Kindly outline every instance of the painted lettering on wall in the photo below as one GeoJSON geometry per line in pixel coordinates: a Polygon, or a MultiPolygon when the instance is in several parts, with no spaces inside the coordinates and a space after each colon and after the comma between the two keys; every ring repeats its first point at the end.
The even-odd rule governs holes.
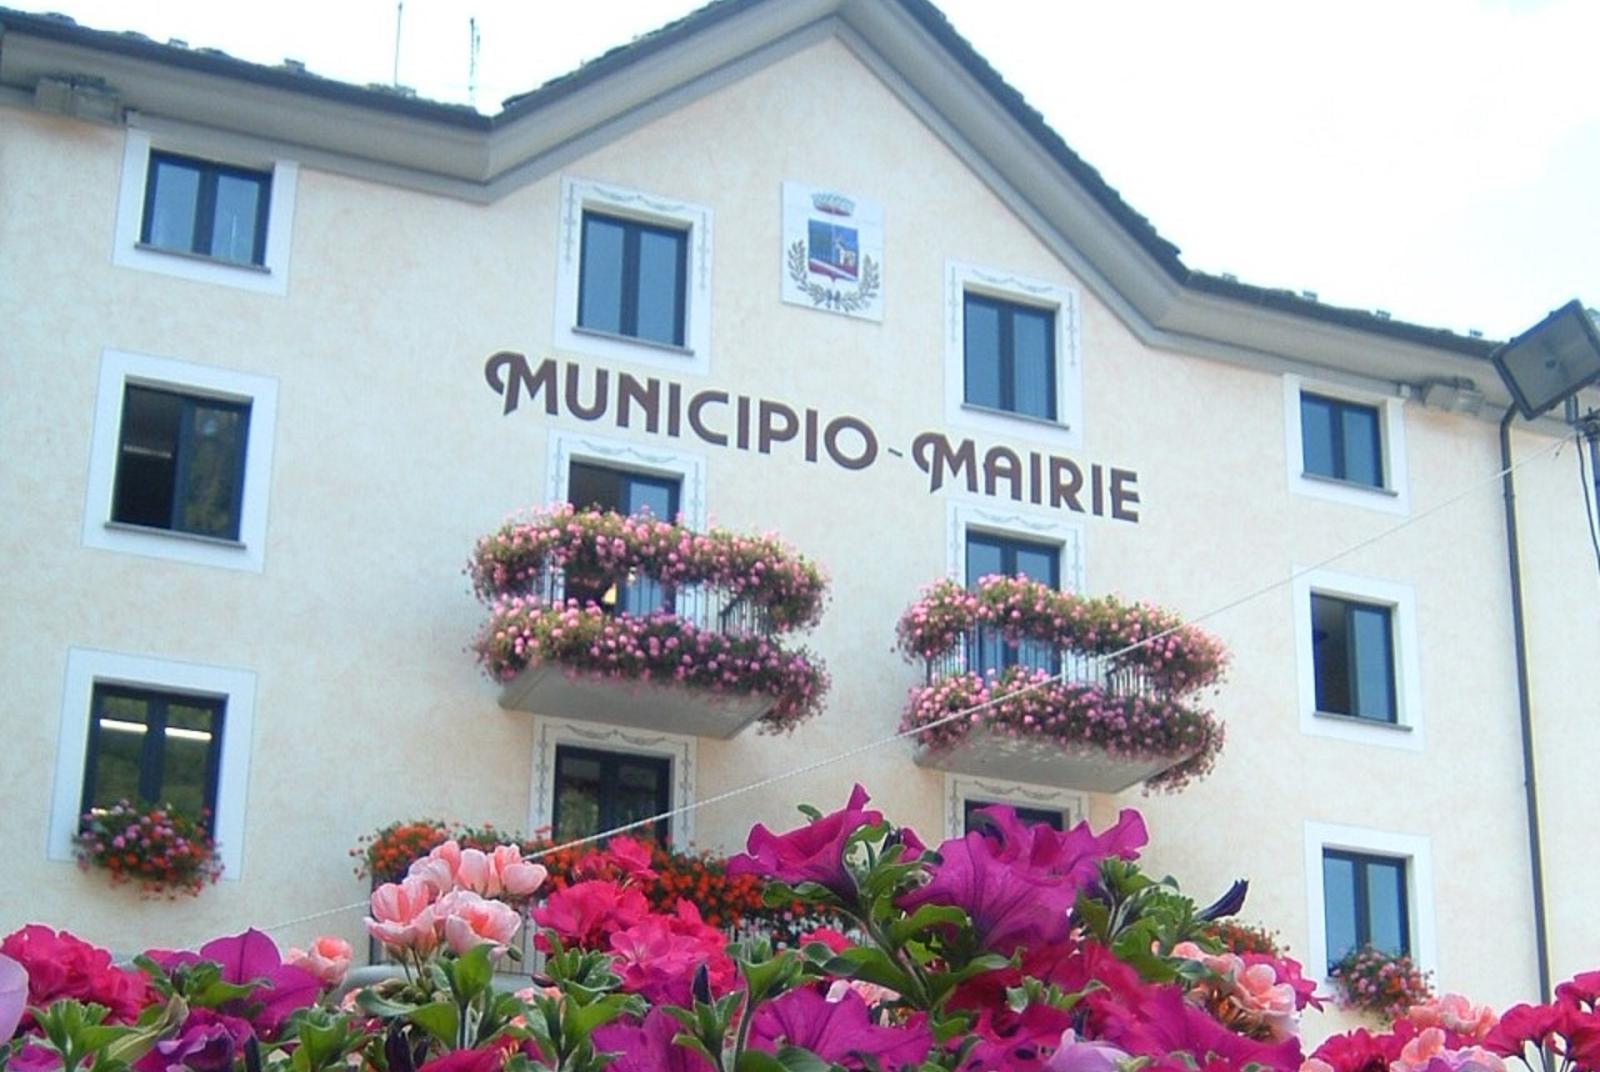
{"type": "MultiPolygon", "coordinates": [[[[586,422],[609,421],[619,427],[677,439],[690,436],[710,445],[772,455],[775,449],[799,450],[807,463],[827,462],[849,471],[863,470],[877,463],[881,452],[903,457],[904,451],[883,448],[869,422],[850,414],[833,415],[708,387],[690,391],[673,381],[599,368],[587,370],[576,364],[547,358],[532,367],[524,354],[503,350],[488,357],[483,371],[489,387],[503,398],[503,415],[514,413],[526,402],[554,418],[564,414],[586,422]]],[[[927,478],[930,494],[949,484],[973,494],[1138,523],[1137,472],[1035,451],[1021,453],[999,444],[983,450],[971,439],[951,440],[944,432],[924,431],[911,440],[910,459],[927,478]]]]}

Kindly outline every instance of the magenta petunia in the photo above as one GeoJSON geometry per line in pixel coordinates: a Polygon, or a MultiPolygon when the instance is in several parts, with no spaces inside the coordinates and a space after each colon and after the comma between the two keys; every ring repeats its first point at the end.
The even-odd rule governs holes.
{"type": "Polygon", "coordinates": [[[611,1072],[712,1072],[712,1065],[700,1054],[674,1043],[673,1039],[682,1029],[680,1023],[658,1007],[650,1011],[641,1024],[614,1022],[596,1029],[592,1036],[595,1052],[617,1054],[607,1067],[611,1072]]]}
{"type": "Polygon", "coordinates": [[[774,1053],[783,1044],[802,1047],[826,1061],[851,1069],[863,1069],[868,1057],[886,1071],[919,1064],[932,1046],[932,1034],[919,1016],[898,1027],[880,1027],[871,1023],[867,1002],[855,991],[847,988],[832,1002],[812,988],[795,989],[761,1006],[752,1017],[750,1047],[774,1053]]]}
{"type": "Polygon", "coordinates": [[[752,828],[747,841],[747,853],[729,858],[727,874],[754,874],[792,884],[807,882],[816,883],[830,890],[848,904],[856,898],[855,884],[845,863],[844,849],[851,836],[862,827],[879,825],[884,819],[880,811],[864,809],[869,797],[864,788],[857,784],[844,808],[783,835],[775,835],[759,822],[752,828]]]}

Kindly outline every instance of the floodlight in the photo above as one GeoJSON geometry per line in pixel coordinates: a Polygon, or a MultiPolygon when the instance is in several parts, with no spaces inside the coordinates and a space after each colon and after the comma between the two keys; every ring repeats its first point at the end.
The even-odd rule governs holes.
{"type": "Polygon", "coordinates": [[[1580,302],[1575,299],[1550,314],[1538,324],[1498,348],[1490,357],[1523,416],[1531,420],[1547,412],[1578,391],[1600,379],[1600,331],[1580,302]]]}

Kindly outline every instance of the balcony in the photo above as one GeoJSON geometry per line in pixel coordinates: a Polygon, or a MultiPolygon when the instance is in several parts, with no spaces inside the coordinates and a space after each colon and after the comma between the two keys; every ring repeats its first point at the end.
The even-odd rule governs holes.
{"type": "Polygon", "coordinates": [[[1160,608],[1058,592],[1029,579],[986,576],[973,593],[948,580],[934,585],[902,617],[898,633],[902,650],[925,664],[924,685],[912,693],[901,728],[915,733],[918,764],[950,772],[1098,792],[1117,792],[1140,783],[1156,789],[1177,789],[1209,771],[1222,744],[1222,726],[1193,697],[1219,680],[1225,659],[1220,643],[1160,608]]]}
{"type": "Polygon", "coordinates": [[[806,651],[785,649],[779,635],[814,624],[820,613],[824,583],[820,570],[770,537],[747,537],[720,531],[697,533],[666,522],[562,506],[507,525],[479,542],[471,567],[475,587],[491,614],[474,645],[486,673],[501,686],[500,705],[509,709],[638,729],[729,739],[754,723],[766,730],[786,730],[818,712],[827,684],[826,672],[806,651]]]}

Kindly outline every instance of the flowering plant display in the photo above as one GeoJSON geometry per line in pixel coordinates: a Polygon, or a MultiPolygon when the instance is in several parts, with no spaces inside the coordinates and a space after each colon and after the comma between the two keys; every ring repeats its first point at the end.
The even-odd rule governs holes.
{"type": "Polygon", "coordinates": [[[1413,1005],[1423,1005],[1434,998],[1428,972],[1423,971],[1406,955],[1387,952],[1362,944],[1349,952],[1328,970],[1343,1007],[1369,1012],[1389,1020],[1401,1018],[1413,1005]]]}
{"type": "Polygon", "coordinates": [[[139,882],[141,896],[176,898],[179,894],[196,895],[207,885],[217,882],[223,866],[215,843],[201,823],[169,806],[136,806],[125,800],[108,807],[91,809],[82,816],[76,840],[76,854],[80,867],[105,869],[114,884],[139,882]]]}
{"type": "Polygon", "coordinates": [[[1172,763],[1146,781],[1147,788],[1175,790],[1210,772],[1223,745],[1224,728],[1211,712],[1185,698],[1220,681],[1227,659],[1220,642],[1167,611],[1143,604],[1127,604],[1113,597],[1083,597],[1022,577],[982,577],[975,592],[947,579],[934,584],[902,615],[896,633],[905,656],[928,659],[930,682],[912,691],[900,727],[907,731],[929,725],[916,739],[932,750],[949,749],[980,727],[1018,739],[1047,739],[1071,750],[1092,747],[1128,759],[1170,759],[1172,763]],[[979,631],[991,632],[1011,645],[1033,640],[1058,651],[1104,660],[1093,681],[1071,681],[1035,665],[996,666],[984,674],[948,658],[979,631]],[[982,709],[964,719],[950,717],[975,706],[982,709]]]}
{"type": "Polygon", "coordinates": [[[1453,994],[1411,1008],[1382,1035],[1362,1029],[1330,1038],[1307,1058],[1297,1035],[1297,1014],[1318,1000],[1292,960],[1264,952],[1221,953],[1206,930],[1244,901],[1244,882],[1205,909],[1136,863],[1147,835],[1141,816],[1128,809],[1108,829],[1028,827],[1007,807],[984,809],[980,828],[931,849],[911,830],[888,823],[859,786],[842,808],[780,833],[758,824],[726,871],[764,882],[769,903],[800,901],[836,912],[844,929],[817,928],[788,950],[756,937],[731,940],[686,897],[659,908],[643,894],[655,863],[646,845],[618,837],[559,888],[541,863],[445,841],[372,893],[366,928],[399,961],[387,979],[338,994],[349,946],[328,938],[282,957],[268,936],[253,930],[181,952],[149,950],[130,971],[74,937],[32,924],[0,942],[0,1064],[22,1072],[625,1072],[1469,1072],[1505,1072],[1505,1059],[1550,1060],[1562,1072],[1593,1070],[1600,1061],[1600,971],[1564,983],[1552,1005],[1514,1007],[1501,1019],[1453,994]],[[532,986],[511,993],[494,982],[525,924],[545,957],[532,986]]]}
{"type": "Polygon", "coordinates": [[[819,568],[770,536],[741,536],[720,529],[701,534],[667,521],[559,505],[512,522],[479,541],[469,566],[475,591],[490,607],[490,617],[472,644],[485,671],[495,681],[510,681],[530,665],[556,662],[570,673],[770,696],[774,703],[758,720],[765,731],[788,730],[818,712],[830,681],[820,662],[803,650],[786,650],[769,634],[813,626],[821,612],[827,581],[819,568]],[[612,611],[591,601],[554,597],[544,582],[550,569],[559,569],[567,579],[583,578],[583,589],[600,590],[641,578],[653,578],[669,594],[693,586],[716,590],[726,597],[725,610],[744,605],[755,612],[758,628],[724,629],[720,614],[700,624],[665,608],[641,615],[612,611]]]}
{"type": "Polygon", "coordinates": [[[359,838],[356,846],[348,854],[357,861],[355,872],[359,878],[372,878],[376,881],[396,881],[405,875],[412,862],[427,855],[432,849],[457,835],[453,834],[454,825],[441,820],[424,818],[413,820],[397,820],[359,838]]]}

